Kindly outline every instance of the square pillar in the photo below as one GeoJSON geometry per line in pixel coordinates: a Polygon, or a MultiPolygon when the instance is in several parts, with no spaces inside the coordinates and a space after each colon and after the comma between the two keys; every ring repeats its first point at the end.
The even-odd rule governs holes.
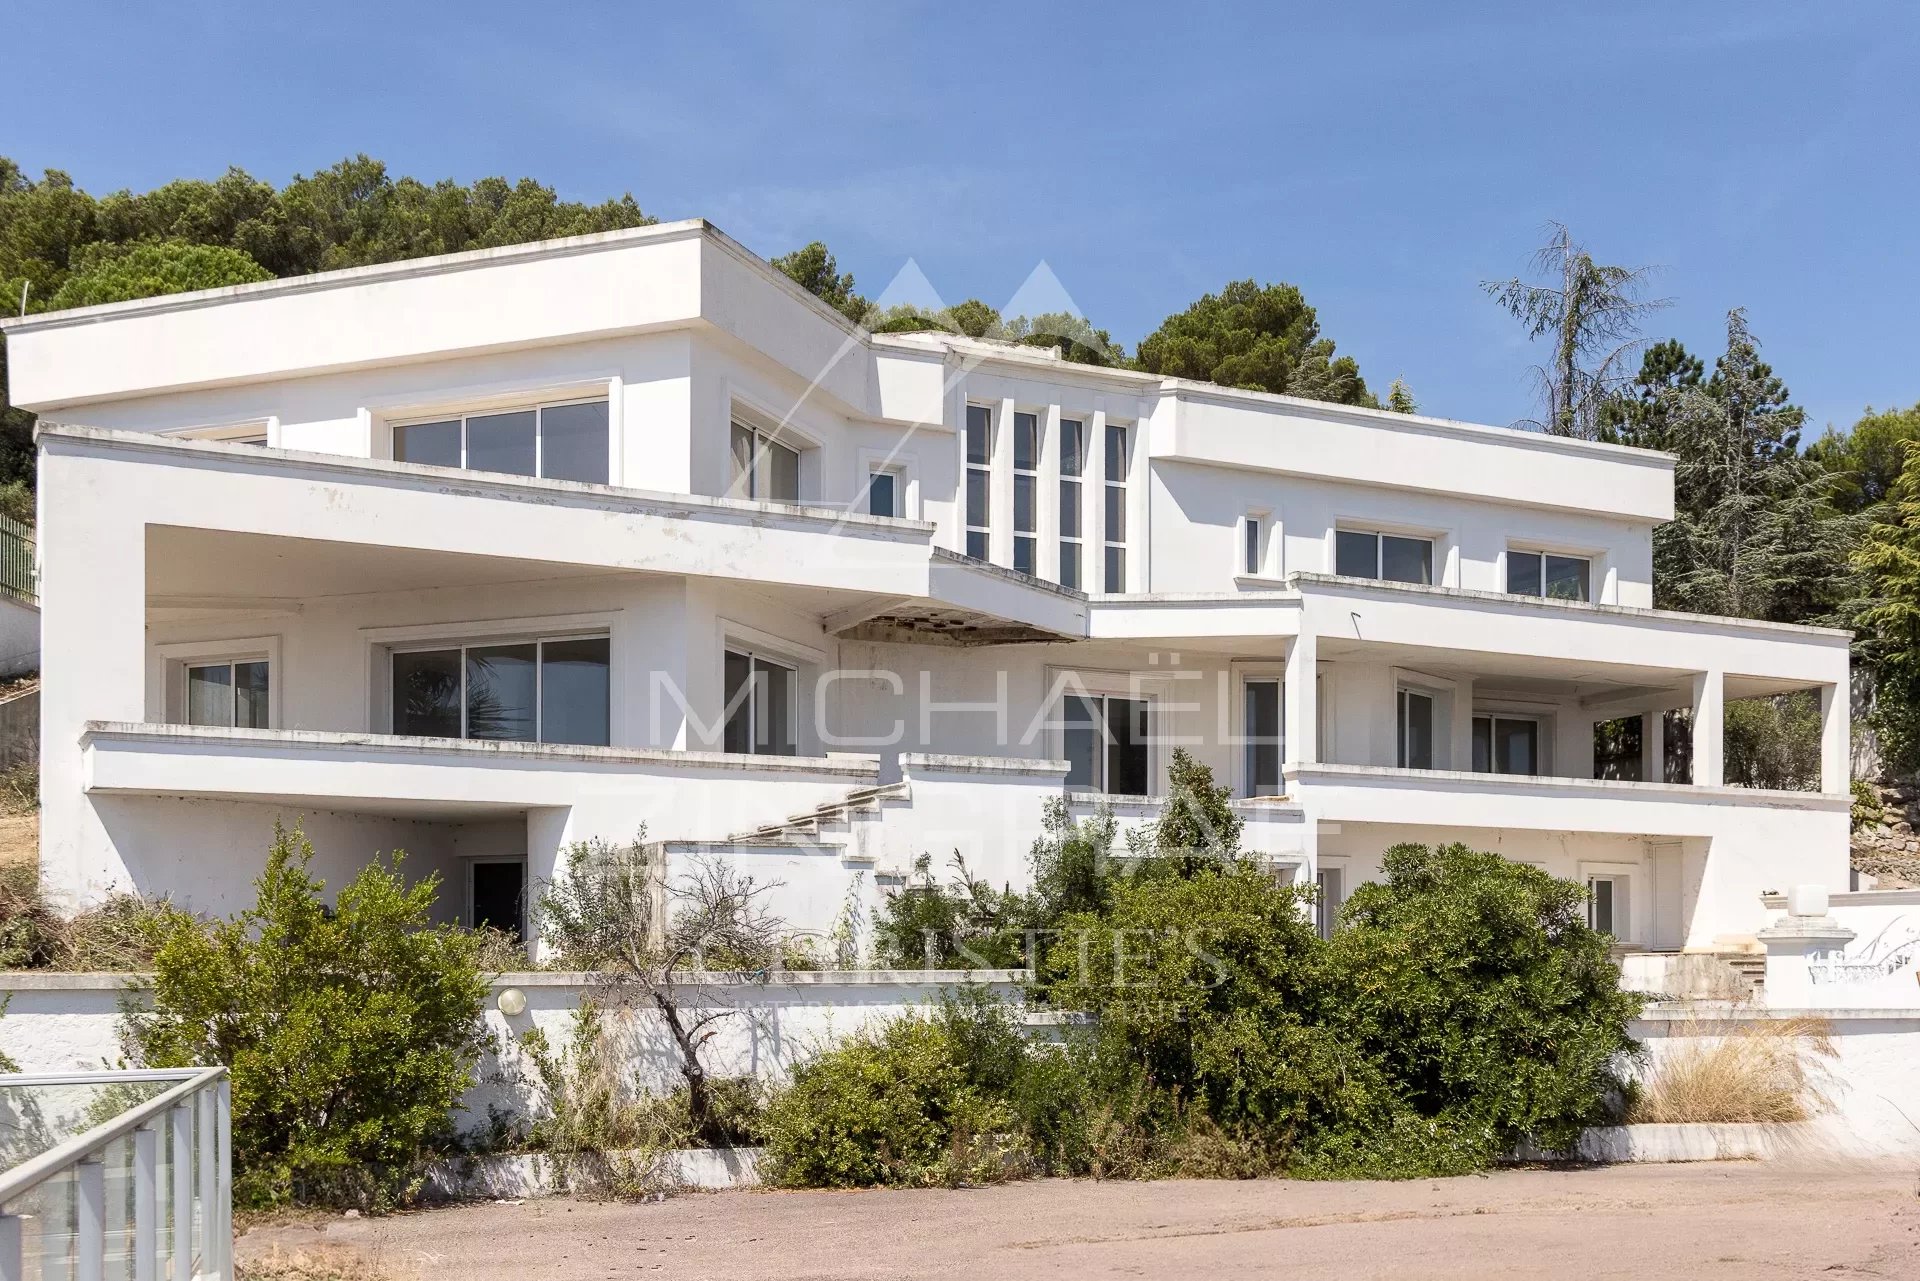
{"type": "Polygon", "coordinates": [[[1696,674],[1693,679],[1693,720],[1692,783],[1697,786],[1724,786],[1724,673],[1716,670],[1696,674]]]}
{"type": "Polygon", "coordinates": [[[1451,723],[1451,748],[1447,768],[1461,773],[1473,770],[1473,720],[1474,678],[1468,675],[1458,678],[1452,702],[1451,723]]]}
{"type": "Polygon", "coordinates": [[[1317,639],[1311,632],[1304,632],[1294,638],[1287,654],[1284,677],[1283,722],[1283,763],[1287,766],[1315,763],[1318,758],[1317,727],[1317,639]]]}
{"type": "Polygon", "coordinates": [[[1665,777],[1664,708],[1650,707],[1639,712],[1642,724],[1641,780],[1645,782],[1663,782],[1665,777]]]}
{"type": "Polygon", "coordinates": [[[1821,731],[1821,774],[1820,789],[1823,793],[1844,794],[1850,790],[1851,753],[1850,732],[1850,685],[1842,683],[1834,683],[1820,687],[1821,731]]]}

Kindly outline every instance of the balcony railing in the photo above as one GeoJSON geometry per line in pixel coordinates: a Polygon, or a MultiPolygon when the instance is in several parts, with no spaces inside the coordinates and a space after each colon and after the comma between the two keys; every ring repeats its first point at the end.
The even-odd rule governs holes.
{"type": "Polygon", "coordinates": [[[230,1089],[226,1069],[218,1068],[0,1075],[0,1153],[15,1163],[0,1175],[0,1281],[49,1281],[54,1277],[101,1281],[108,1275],[143,1281],[230,1281],[232,1274],[230,1089]],[[80,1130],[62,1141],[61,1129],[80,1130]]]}
{"type": "Polygon", "coordinates": [[[31,604],[37,603],[36,545],[34,527],[0,515],[0,593],[31,604]]]}

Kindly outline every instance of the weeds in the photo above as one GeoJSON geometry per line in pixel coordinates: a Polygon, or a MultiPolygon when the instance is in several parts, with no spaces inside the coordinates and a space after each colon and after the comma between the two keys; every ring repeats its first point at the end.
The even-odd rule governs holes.
{"type": "Polygon", "coordinates": [[[17,817],[36,813],[39,808],[39,768],[37,762],[28,761],[0,771],[0,814],[17,817]]]}
{"type": "Polygon", "coordinates": [[[117,893],[98,905],[65,919],[47,899],[35,864],[27,862],[0,863],[0,970],[37,969],[107,972],[133,972],[149,969],[159,945],[174,924],[188,916],[166,900],[117,893]]]}
{"type": "Polygon", "coordinates": [[[1629,1121],[1636,1123],[1764,1123],[1801,1121],[1828,1103],[1818,1084],[1820,1061],[1837,1057],[1828,1022],[1813,1018],[1750,1021],[1721,1036],[1698,1024],[1682,1024],[1674,1033],[1685,1041],[1657,1059],[1630,1106],[1629,1121]]]}

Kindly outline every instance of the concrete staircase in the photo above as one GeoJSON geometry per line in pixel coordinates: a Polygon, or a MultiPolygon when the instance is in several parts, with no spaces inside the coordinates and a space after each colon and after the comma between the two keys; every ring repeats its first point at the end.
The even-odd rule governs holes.
{"type": "Polygon", "coordinates": [[[1766,959],[1764,953],[1722,953],[1720,958],[1739,976],[1744,990],[1748,990],[1756,1001],[1762,997],[1765,983],[1766,959]]]}
{"type": "Polygon", "coordinates": [[[808,847],[836,853],[844,865],[874,869],[885,876],[887,869],[879,869],[877,830],[887,809],[912,803],[909,783],[903,781],[853,789],[841,798],[776,822],[733,834],[726,843],[756,846],[808,847]]]}

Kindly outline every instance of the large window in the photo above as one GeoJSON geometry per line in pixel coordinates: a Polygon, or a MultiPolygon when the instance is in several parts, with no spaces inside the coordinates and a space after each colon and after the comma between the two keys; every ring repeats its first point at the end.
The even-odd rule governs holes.
{"type": "Polygon", "coordinates": [[[394,425],[393,450],[395,460],[431,465],[604,484],[609,480],[609,401],[602,399],[394,425]]]}
{"type": "Polygon", "coordinates": [[[397,650],[391,656],[393,733],[434,737],[599,745],[609,744],[609,639],[600,637],[542,639],[508,643],[397,650]]]}
{"type": "Polygon", "coordinates": [[[1127,588],[1127,485],[1129,454],[1129,432],[1125,425],[1108,423],[1105,436],[1104,553],[1104,591],[1114,593],[1126,592],[1127,588]]]}
{"type": "Polygon", "coordinates": [[[980,405],[968,405],[965,435],[965,489],[966,555],[984,561],[990,558],[991,470],[993,447],[993,424],[991,408],[980,405]]]}
{"type": "Polygon", "coordinates": [[[1280,795],[1282,790],[1281,765],[1282,748],[1281,683],[1277,678],[1245,681],[1243,727],[1245,784],[1248,794],[1253,796],[1280,795]]]}
{"type": "Polygon", "coordinates": [[[224,727],[269,728],[269,663],[263,659],[189,664],[185,667],[186,719],[189,725],[224,727]]]}
{"type": "Polygon", "coordinates": [[[724,656],[724,695],[726,699],[723,750],[734,753],[791,756],[798,753],[793,727],[797,686],[795,668],[749,651],[729,649],[724,656]]]}
{"type": "Polygon", "coordinates": [[[1432,769],[1434,765],[1435,700],[1431,695],[1415,690],[1402,688],[1397,695],[1398,743],[1397,763],[1401,769],[1432,769]]]}
{"type": "Polygon", "coordinates": [[[1335,573],[1342,576],[1431,585],[1433,581],[1434,546],[1431,539],[1353,530],[1337,530],[1335,537],[1335,573]]]}
{"type": "Polygon", "coordinates": [[[1488,714],[1473,717],[1473,771],[1536,776],[1539,772],[1540,725],[1539,720],[1488,714]]]}
{"type": "Polygon", "coordinates": [[[1028,574],[1036,573],[1038,464],[1039,438],[1037,415],[1018,411],[1014,416],[1013,459],[1014,508],[1013,569],[1028,574]]]}
{"type": "Polygon", "coordinates": [[[1069,766],[1067,787],[1117,795],[1146,795],[1150,786],[1149,704],[1145,699],[1098,695],[1090,696],[1069,695],[1065,701],[1064,747],[1069,766]]]}
{"type": "Polygon", "coordinates": [[[1083,524],[1082,497],[1082,480],[1085,463],[1085,425],[1083,420],[1063,418],[1060,423],[1059,566],[1059,581],[1062,586],[1078,589],[1081,585],[1083,524]]]}
{"type": "Polygon", "coordinates": [[[1591,562],[1586,558],[1525,550],[1509,550],[1507,558],[1507,593],[1555,599],[1581,601],[1590,601],[1591,562]]]}
{"type": "Polygon", "coordinates": [[[731,425],[730,446],[732,474],[728,496],[756,501],[798,503],[800,496],[800,453],[761,430],[736,422],[731,425]]]}

